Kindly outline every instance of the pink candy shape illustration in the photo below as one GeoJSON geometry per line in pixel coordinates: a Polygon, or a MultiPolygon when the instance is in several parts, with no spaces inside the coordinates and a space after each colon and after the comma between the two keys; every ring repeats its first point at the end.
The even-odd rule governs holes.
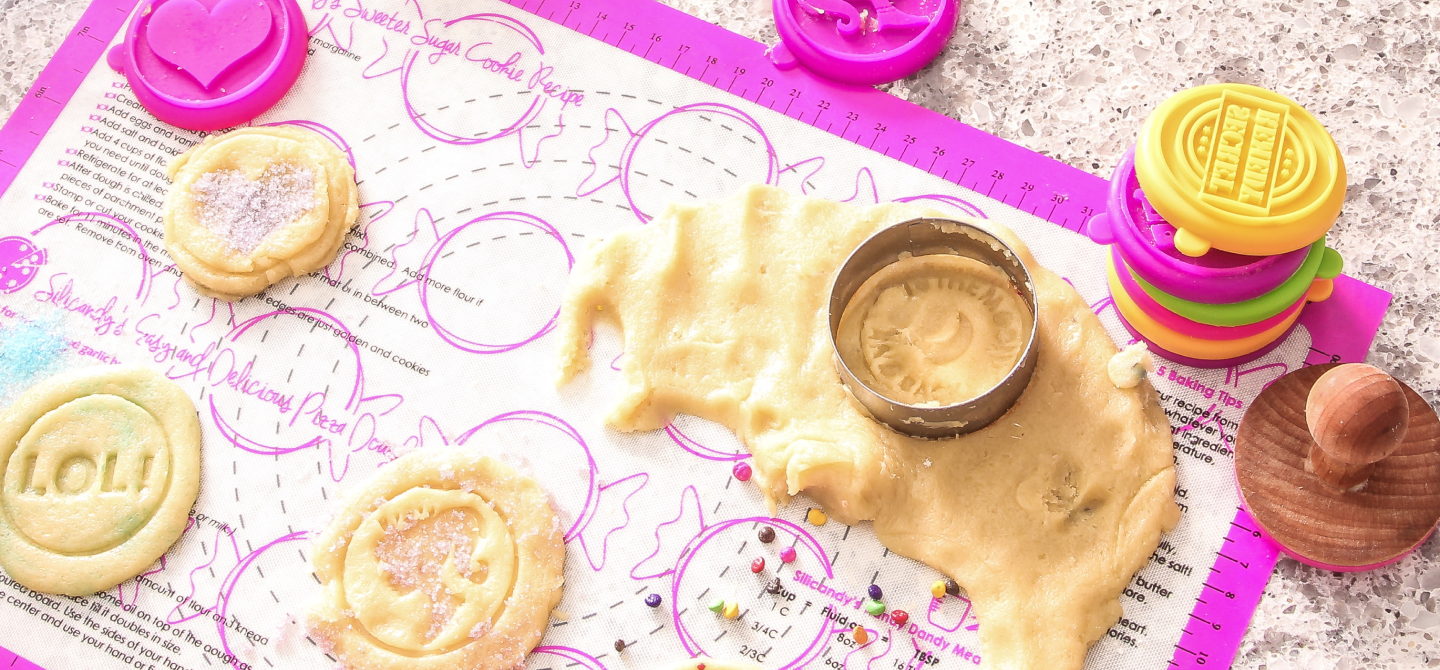
{"type": "Polygon", "coordinates": [[[38,275],[38,268],[47,262],[47,254],[45,250],[37,247],[26,238],[11,236],[0,238],[0,294],[9,294],[24,288],[38,275]]]}

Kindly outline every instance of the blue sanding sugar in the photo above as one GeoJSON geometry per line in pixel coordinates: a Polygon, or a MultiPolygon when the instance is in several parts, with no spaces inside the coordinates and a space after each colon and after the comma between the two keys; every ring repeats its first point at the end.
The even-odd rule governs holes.
{"type": "Polygon", "coordinates": [[[35,383],[64,369],[64,360],[69,347],[60,315],[53,313],[39,319],[27,320],[22,318],[0,326],[0,405],[8,405],[16,396],[35,383]]]}

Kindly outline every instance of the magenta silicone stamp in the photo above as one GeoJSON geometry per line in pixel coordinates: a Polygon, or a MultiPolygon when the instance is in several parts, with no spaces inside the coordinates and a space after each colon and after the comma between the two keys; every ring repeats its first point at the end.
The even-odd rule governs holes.
{"type": "Polygon", "coordinates": [[[108,52],[107,63],[126,76],[137,100],[159,120],[190,130],[215,130],[243,124],[269,109],[290,89],[300,74],[306,55],[306,23],[296,0],[151,0],[143,4],[128,26],[124,42],[108,52]]]}
{"type": "Polygon", "coordinates": [[[1213,249],[1200,257],[1185,256],[1176,249],[1173,239],[1176,229],[1155,212],[1141,190],[1136,176],[1134,148],[1128,150],[1117,166],[1111,181],[1106,212],[1091,218],[1085,233],[1098,244],[1114,244],[1127,265],[1147,281],[1169,294],[1191,301],[1218,304],[1239,302],[1261,296],[1280,286],[1300,268],[1310,250],[1308,246],[1283,254],[1268,256],[1246,256],[1213,249]]]}
{"type": "Polygon", "coordinates": [[[940,53],[954,30],[959,10],[959,0],[773,0],[773,14],[782,43],[772,50],[772,60],[783,69],[799,64],[826,78],[847,83],[869,85],[884,83],[907,77],[924,67],[940,53]]]}

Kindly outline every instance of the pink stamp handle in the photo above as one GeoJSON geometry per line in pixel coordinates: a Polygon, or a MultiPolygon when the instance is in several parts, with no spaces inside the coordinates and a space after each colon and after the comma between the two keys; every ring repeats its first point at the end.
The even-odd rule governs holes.
{"type": "Polygon", "coordinates": [[[149,0],[129,25],[124,42],[108,52],[108,65],[126,76],[137,100],[160,121],[191,130],[217,130],[243,124],[263,113],[281,99],[298,78],[306,57],[307,23],[295,0],[149,0]]]}

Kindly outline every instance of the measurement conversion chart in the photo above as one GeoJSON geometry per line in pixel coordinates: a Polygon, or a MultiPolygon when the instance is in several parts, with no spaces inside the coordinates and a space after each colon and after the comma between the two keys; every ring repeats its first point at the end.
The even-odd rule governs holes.
{"type": "MultiPolygon", "coordinates": [[[[323,134],[349,157],[359,182],[361,218],[328,268],[232,304],[201,297],[182,281],[161,244],[166,162],[205,137],[155,121],[102,57],[135,5],[125,0],[97,0],[0,136],[0,361],[8,361],[0,379],[6,398],[57,370],[119,362],[148,364],[182,385],[200,411],[203,436],[201,493],[182,539],[144,574],[109,591],[78,599],[39,594],[0,576],[0,662],[20,667],[163,670],[310,668],[335,665],[305,633],[303,614],[320,589],[310,564],[312,540],[329,522],[341,498],[399,455],[448,443],[498,456],[543,484],[566,530],[565,599],[528,668],[649,669],[700,654],[750,660],[768,668],[973,668],[984,663],[976,614],[965,597],[930,598],[935,570],[887,552],[868,525],[809,525],[804,495],[771,517],[757,488],[730,475],[745,449],[724,427],[684,416],[662,431],[624,435],[602,426],[619,385],[619,334],[597,332],[591,373],[558,391],[554,327],[569,271],[587,244],[655,218],[667,204],[724,199],[752,182],[853,204],[913,201],[1006,224],[1088,301],[1119,344],[1129,341],[1105,289],[1105,250],[1075,232],[1104,205],[1105,182],[874,90],[838,86],[770,64],[763,46],[645,0],[304,0],[310,57],[294,90],[253,124],[301,126],[323,134]],[[765,524],[799,557],[777,567],[778,593],[746,568],[765,524]],[[911,613],[905,626],[877,626],[861,605],[869,584],[883,584],[888,605],[911,613]],[[739,618],[719,618],[704,606],[718,596],[740,603],[739,618]],[[847,631],[858,623],[881,631],[862,646],[847,631]]],[[[1159,360],[1153,379],[1172,422],[1182,520],[1124,592],[1124,616],[1090,652],[1087,668],[1225,667],[1231,659],[1277,556],[1239,507],[1233,477],[1233,437],[1247,405],[1267,383],[1307,363],[1363,359],[1389,299],[1379,290],[1342,277],[1331,300],[1308,307],[1288,341],[1258,361],[1229,369],[1199,370],[1159,360]]]]}

